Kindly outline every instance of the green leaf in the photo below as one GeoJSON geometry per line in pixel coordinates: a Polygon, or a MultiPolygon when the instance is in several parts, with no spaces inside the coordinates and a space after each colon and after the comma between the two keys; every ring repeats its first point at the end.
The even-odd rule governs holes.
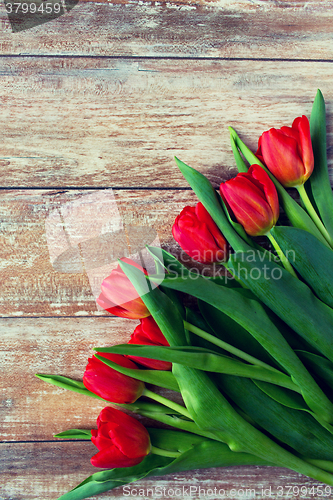
{"type": "Polygon", "coordinates": [[[54,437],[58,438],[67,439],[80,439],[91,440],[91,430],[77,429],[71,429],[54,435],[54,437]]]}
{"type": "MultiPolygon", "coordinates": [[[[271,465],[271,463],[247,453],[238,453],[232,452],[226,444],[209,440],[203,440],[195,445],[193,448],[186,451],[179,457],[168,465],[163,470],[163,474],[169,474],[188,470],[218,467],[236,466],[243,465],[271,465]]],[[[155,470],[151,476],[155,476],[160,475],[155,470]]]]}
{"type": "Polygon", "coordinates": [[[202,174],[184,163],[177,158],[175,158],[178,167],[185,178],[197,196],[211,216],[231,246],[236,250],[245,250],[249,247],[232,227],[229,222],[219,202],[216,192],[206,177],[202,174]]]}
{"type": "Polygon", "coordinates": [[[232,451],[253,453],[262,459],[273,462],[278,466],[285,466],[319,480],[333,482],[333,476],[328,476],[321,470],[317,468],[310,469],[308,464],[280,446],[241,417],[211,382],[209,378],[199,371],[184,367],[179,370],[180,365],[175,365],[177,368],[175,372],[185,404],[198,426],[206,430],[214,433],[217,437],[226,442],[232,451]]]}
{"type": "Polygon", "coordinates": [[[233,221],[223,200],[221,197],[219,197],[222,207],[229,222],[229,223],[238,234],[249,246],[262,250],[264,250],[264,249],[255,243],[248,235],[244,229],[242,225],[235,221],[233,221]]]}
{"type": "MultiPolygon", "coordinates": [[[[83,383],[66,377],[54,375],[46,375],[38,374],[37,377],[44,381],[65,389],[71,390],[100,400],[109,404],[110,402],[98,396],[84,387],[83,383]]],[[[112,403],[118,406],[132,411],[136,413],[140,413],[140,411],[163,412],[168,412],[171,410],[159,404],[142,401],[137,400],[135,403],[129,404],[120,404],[112,403]]],[[[169,376],[170,384],[167,388],[175,387],[179,391],[174,378],[170,372],[166,372],[166,380],[169,376]]],[[[121,370],[123,368],[115,364],[114,370],[116,369],[122,373],[130,375],[132,372],[129,373],[130,369],[121,370]],[[127,370],[127,374],[123,372],[127,370]]],[[[154,376],[157,370],[152,370],[154,376]]],[[[147,370],[140,370],[140,372],[149,371],[147,370]]],[[[134,372],[139,371],[133,369],[134,372]]]]}
{"type": "Polygon", "coordinates": [[[315,375],[319,376],[322,380],[326,382],[331,389],[333,389],[333,363],[322,356],[317,355],[313,353],[302,350],[297,350],[296,353],[304,363],[315,375]]]}
{"type": "MultiPolygon", "coordinates": [[[[212,440],[199,438],[197,441],[196,436],[189,434],[185,437],[180,435],[185,433],[177,432],[177,437],[174,431],[164,431],[170,433],[170,437],[166,436],[162,438],[163,443],[171,440],[180,441],[183,445],[185,440],[193,442],[193,446],[186,450],[176,459],[172,459],[155,455],[148,455],[139,465],[129,468],[115,469],[98,472],[92,475],[71,491],[61,496],[58,500],[82,500],[89,497],[138,480],[148,477],[161,476],[167,474],[194,469],[214,467],[223,467],[245,465],[272,465],[252,455],[244,453],[235,453],[230,450],[227,445],[212,440]]],[[[148,429],[154,446],[162,443],[160,439],[152,433],[152,429],[148,429]]]]}
{"type": "Polygon", "coordinates": [[[158,288],[150,289],[149,293],[147,293],[147,285],[150,285],[143,272],[127,263],[119,261],[119,265],[136,289],[139,295],[152,315],[170,345],[186,345],[186,338],[183,323],[183,319],[179,311],[179,307],[175,305],[171,299],[158,288]]]}
{"type": "Polygon", "coordinates": [[[294,200],[280,183],[241,140],[233,129],[231,129],[236,144],[246,159],[251,164],[257,164],[263,168],[268,174],[275,185],[279,196],[280,203],[293,226],[306,230],[318,238],[323,243],[330,248],[329,245],[305,210],[302,209],[295,200],[294,200]]]}
{"type": "Polygon", "coordinates": [[[278,366],[275,361],[256,339],[243,327],[229,316],[207,302],[199,299],[198,302],[199,308],[207,322],[213,331],[216,337],[257,358],[264,362],[278,368],[278,366]]]}
{"type": "MultiPolygon", "coordinates": [[[[230,449],[254,454],[262,459],[277,465],[286,466],[294,470],[325,482],[333,483],[333,476],[312,465],[305,462],[282,448],[261,433],[242,418],[222,395],[215,385],[205,372],[173,363],[173,373],[177,379],[185,405],[191,416],[199,427],[206,431],[212,432],[215,436],[228,444],[230,449]]],[[[145,275],[136,268],[125,263],[120,262],[122,269],[129,278],[151,313],[171,346],[182,346],[186,340],[182,319],[178,311],[170,300],[157,288],[152,289],[149,294],[145,294],[146,286],[143,282],[145,275]]],[[[224,288],[207,282],[218,290],[224,288]]],[[[229,288],[227,292],[233,292],[229,288]]]]}
{"type": "Polygon", "coordinates": [[[182,264],[171,254],[163,249],[161,249],[158,247],[146,246],[147,249],[154,259],[155,261],[159,262],[162,267],[169,273],[173,273],[182,275],[183,273],[188,274],[189,272],[187,268],[182,264]]]}
{"type": "Polygon", "coordinates": [[[218,377],[222,388],[232,400],[258,424],[281,442],[291,447],[297,452],[309,458],[333,460],[333,436],[316,421],[310,414],[300,410],[308,410],[296,394],[265,383],[254,383],[250,380],[223,375],[218,377]],[[284,403],[278,402],[281,397],[284,403]]]}
{"type": "MultiPolygon", "coordinates": [[[[193,346],[200,347],[207,349],[212,350],[218,354],[222,354],[227,356],[231,356],[227,351],[203,338],[189,331],[189,344],[193,346]]],[[[214,335],[214,331],[210,327],[201,314],[189,308],[186,308],[186,321],[191,324],[197,327],[211,335],[214,335]]]]}
{"type": "Polygon", "coordinates": [[[158,448],[163,449],[170,451],[174,451],[182,453],[188,450],[193,448],[197,444],[199,444],[206,439],[201,436],[187,432],[183,432],[175,430],[152,428],[147,428],[149,433],[152,445],[158,448]]]}
{"type": "Polygon", "coordinates": [[[46,382],[56,386],[69,390],[105,401],[100,397],[85,388],[83,382],[74,380],[63,376],[56,375],[36,374],[36,377],[46,382]]]}
{"type": "Polygon", "coordinates": [[[93,474],[69,492],[61,496],[58,500],[81,500],[104,492],[123,485],[142,479],[156,470],[160,471],[174,459],[155,455],[148,455],[141,463],[133,467],[107,470],[93,474]]]}
{"type": "Polygon", "coordinates": [[[252,251],[251,255],[241,254],[235,254],[230,257],[229,264],[232,268],[234,273],[253,291],[258,298],[302,337],[328,358],[333,360],[333,346],[332,342],[333,328],[333,310],[316,297],[307,285],[294,277],[287,271],[278,267],[267,259],[262,259],[262,255],[252,251]]]}
{"type": "MultiPolygon", "coordinates": [[[[95,354],[95,357],[100,360],[108,366],[119,372],[123,374],[144,382],[148,383],[171,390],[178,391],[179,393],[179,388],[176,380],[172,373],[168,371],[135,369],[124,367],[112,361],[95,354]]],[[[105,347],[98,347],[94,348],[95,351],[100,352],[120,352],[122,345],[118,346],[105,347]]],[[[131,344],[125,344],[126,346],[131,344]]]]}
{"type": "MultiPolygon", "coordinates": [[[[289,389],[298,391],[299,389],[287,375],[258,366],[254,366],[223,355],[217,354],[213,351],[204,348],[187,346],[182,348],[178,347],[154,346],[143,345],[123,344],[101,349],[97,349],[101,352],[115,353],[162,360],[180,364],[204,371],[234,375],[256,379],[280,385],[289,389]]],[[[111,362],[101,356],[97,355],[95,356],[109,366],[111,362]]]]}
{"type": "Polygon", "coordinates": [[[314,170],[308,181],[311,187],[311,193],[314,200],[320,216],[325,226],[331,237],[333,237],[333,200],[332,191],[329,178],[327,162],[326,127],[325,102],[322,94],[319,89],[313,104],[310,121],[311,138],[314,156],[314,170]]]}
{"type": "Polygon", "coordinates": [[[244,172],[245,174],[248,170],[248,166],[245,163],[237,147],[234,136],[234,130],[230,127],[229,126],[230,136],[230,140],[232,149],[236,163],[239,172],[244,172]]]}
{"type": "Polygon", "coordinates": [[[289,408],[310,412],[309,408],[304,401],[304,399],[298,394],[285,388],[281,388],[275,385],[268,383],[260,381],[255,381],[253,378],[253,381],[257,387],[271,398],[281,404],[289,408]]]}
{"type": "Polygon", "coordinates": [[[272,229],[271,232],[285,254],[295,268],[320,299],[332,308],[333,306],[333,291],[332,287],[333,279],[333,251],[328,248],[311,234],[298,228],[278,226],[272,229]]]}
{"type": "MultiPolygon", "coordinates": [[[[222,311],[248,331],[292,377],[294,382],[298,384],[302,391],[303,396],[310,408],[328,421],[333,420],[333,406],[316,383],[267,314],[260,302],[241,295],[237,290],[218,286],[211,282],[200,277],[194,281],[187,277],[169,280],[167,277],[163,282],[163,286],[169,286],[174,289],[188,293],[195,297],[207,302],[222,311]]],[[[298,281],[286,272],[292,280],[298,281]]],[[[275,293],[276,298],[278,301],[278,297],[275,293]]]]}
{"type": "Polygon", "coordinates": [[[327,423],[327,421],[323,420],[321,416],[311,411],[307,405],[305,405],[303,399],[299,395],[284,388],[264,382],[252,379],[256,386],[258,387],[270,397],[279,403],[289,408],[304,411],[311,415],[323,427],[330,433],[333,434],[333,426],[327,423]]]}

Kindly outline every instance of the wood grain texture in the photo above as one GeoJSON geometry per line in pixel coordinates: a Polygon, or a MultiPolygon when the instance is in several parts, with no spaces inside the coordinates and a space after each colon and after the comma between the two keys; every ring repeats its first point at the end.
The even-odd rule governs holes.
{"type": "MultiPolygon", "coordinates": [[[[215,186],[235,173],[235,164],[229,143],[228,125],[234,126],[252,149],[256,150],[259,134],[273,126],[290,125],[295,117],[304,114],[309,116],[317,87],[321,88],[327,102],[328,146],[332,147],[333,116],[332,112],[333,92],[331,83],[333,78],[333,65],[328,63],[241,61],[168,61],[148,60],[68,59],[28,58],[0,59],[0,80],[2,91],[0,114],[1,122],[7,125],[1,129],[0,186],[15,187],[88,186],[117,187],[187,187],[186,182],[174,164],[174,155],[206,174],[215,186]]],[[[330,164],[333,156],[329,148],[330,164]]]]}
{"type": "MultiPolygon", "coordinates": [[[[92,346],[114,344],[127,341],[137,322],[128,319],[104,318],[13,318],[0,320],[1,356],[2,371],[0,375],[1,399],[1,434],[0,453],[2,458],[0,467],[1,477],[0,500],[54,500],[61,494],[74,487],[87,476],[96,471],[90,464],[89,460],[96,450],[90,442],[66,442],[53,440],[53,434],[69,428],[96,428],[96,416],[106,403],[49,385],[34,377],[35,372],[57,373],[80,380],[92,346]]],[[[212,497],[234,499],[249,498],[264,499],[269,495],[262,490],[272,487],[272,498],[281,498],[281,488],[293,487],[304,488],[301,498],[308,500],[316,498],[311,491],[311,487],[317,488],[318,483],[286,469],[257,467],[231,467],[229,468],[188,472],[142,481],[131,485],[129,494],[121,488],[92,499],[102,498],[113,499],[140,496],[145,498],[175,500],[174,488],[193,487],[191,498],[198,499],[210,494],[207,490],[217,488],[221,493],[212,497]],[[157,487],[163,490],[159,493],[157,487]]],[[[145,418],[144,425],[161,426],[145,418]]],[[[325,494],[325,498],[333,498],[332,494],[325,494]]],[[[171,393],[164,391],[164,395],[171,397],[171,393]]],[[[297,498],[295,494],[291,498],[297,498]]]]}
{"type": "Polygon", "coordinates": [[[111,2],[81,2],[68,14],[53,21],[29,30],[12,34],[3,3],[1,5],[0,16],[2,31],[0,50],[1,54],[86,55],[172,57],[213,57],[315,59],[332,59],[333,42],[332,37],[333,6],[330,0],[313,1],[299,0],[284,1],[258,0],[250,2],[246,0],[176,0],[161,2],[115,0],[111,2]]]}
{"type": "MultiPolygon", "coordinates": [[[[172,161],[174,155],[205,173],[215,186],[235,173],[226,126],[233,125],[253,150],[261,132],[270,127],[290,124],[294,117],[304,113],[309,115],[317,87],[321,88],[327,101],[329,162],[332,163],[332,92],[333,6],[329,0],[309,1],[185,0],[162,2],[116,0],[112,2],[81,2],[68,15],[25,32],[12,34],[3,3],[0,7],[1,37],[0,46],[1,124],[0,186],[10,189],[0,191],[0,255],[1,443],[1,500],[53,500],[95,471],[88,462],[95,449],[91,443],[53,441],[53,434],[71,427],[92,428],[104,403],[45,384],[34,376],[35,372],[56,373],[80,379],[93,346],[126,342],[138,322],[111,317],[97,310],[86,271],[71,273],[57,271],[50,261],[50,244],[44,224],[55,209],[60,213],[59,224],[72,236],[62,208],[101,191],[89,188],[119,187],[128,189],[114,191],[121,220],[130,227],[146,227],[156,232],[163,247],[180,254],[171,237],[171,224],[184,205],[196,203],[193,193],[176,189],[188,187],[172,161]]],[[[156,491],[148,493],[147,488],[166,488],[162,498],[175,500],[175,487],[196,486],[192,499],[204,498],[208,488],[224,489],[224,498],[240,500],[247,489],[252,489],[245,498],[303,498],[311,500],[320,496],[314,481],[285,469],[254,467],[239,467],[182,473],[132,485],[130,497],[160,498],[156,491]]],[[[102,213],[98,211],[78,223],[78,233],[97,225],[102,213]]],[[[96,498],[119,499],[128,498],[121,487],[96,498]]],[[[327,489],[324,498],[333,498],[327,489]]]]}
{"type": "MultiPolygon", "coordinates": [[[[63,209],[73,203],[82,203],[94,192],[99,199],[106,191],[80,191],[17,190],[1,192],[0,214],[1,218],[0,275],[0,316],[47,316],[94,315],[109,314],[103,311],[98,311],[85,270],[75,273],[60,272],[54,269],[50,260],[50,251],[53,247],[53,240],[49,241],[46,234],[46,224],[51,213],[58,209],[63,209]]],[[[120,217],[127,226],[145,229],[157,236],[160,243],[163,247],[179,256],[180,248],[172,238],[171,228],[175,218],[185,205],[196,204],[196,197],[192,191],[153,190],[113,190],[120,217]]],[[[92,212],[83,212],[83,217],[73,229],[71,243],[77,235],[86,234],[95,229],[102,216],[97,205],[96,212],[93,205],[92,212]]],[[[153,240],[146,237],[144,232],[141,239],[142,249],[153,240]]],[[[65,216],[64,227],[71,230],[70,217],[65,216]]],[[[102,220],[101,228],[110,222],[108,212],[102,220]]],[[[111,271],[105,271],[102,266],[103,279],[109,275],[111,271]]],[[[98,285],[97,295],[101,292],[98,285]]],[[[99,247],[97,238],[97,252],[99,247]]]]}
{"type": "MultiPolygon", "coordinates": [[[[243,467],[219,468],[182,472],[157,478],[146,479],[129,485],[127,489],[120,487],[100,495],[91,497],[91,500],[103,499],[107,500],[133,498],[172,500],[186,498],[197,500],[204,498],[238,500],[242,498],[261,500],[268,498],[302,498],[306,500],[317,498],[319,483],[286,469],[269,467],[243,467]],[[182,494],[182,488],[187,488],[187,495],[182,494]],[[303,486],[303,494],[300,493],[303,486]],[[189,490],[192,486],[191,495],[189,490]]],[[[1,466],[2,483],[0,490],[1,500],[53,500],[75,486],[89,475],[97,470],[90,465],[89,459],[96,449],[90,442],[60,442],[58,443],[12,443],[0,444],[0,452],[3,459],[1,466]]],[[[322,486],[323,498],[333,499],[329,489],[322,486]]]]}
{"type": "MultiPolygon", "coordinates": [[[[93,355],[92,347],[127,343],[139,321],[108,317],[100,318],[41,318],[1,319],[0,324],[0,351],[2,371],[0,376],[1,380],[1,441],[38,441],[53,440],[54,434],[72,428],[96,429],[96,420],[100,411],[105,407],[107,403],[50,385],[35,377],[36,373],[63,375],[81,381],[89,358],[93,355]]],[[[154,426],[159,425],[150,421],[149,424],[154,426]]],[[[176,400],[180,400],[177,394],[176,400]]]]}

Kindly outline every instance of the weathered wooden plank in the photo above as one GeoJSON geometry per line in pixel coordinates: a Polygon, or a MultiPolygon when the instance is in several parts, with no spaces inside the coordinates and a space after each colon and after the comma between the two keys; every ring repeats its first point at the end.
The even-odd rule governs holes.
{"type": "MultiPolygon", "coordinates": [[[[98,296],[101,282],[117,264],[117,258],[131,253],[132,248],[125,247],[124,254],[120,253],[111,258],[113,233],[109,233],[111,237],[111,244],[107,248],[106,262],[91,261],[92,257],[99,257],[103,242],[103,235],[107,230],[114,231],[121,219],[128,234],[132,230],[139,230],[138,248],[143,249],[146,244],[160,244],[178,256],[180,249],[173,240],[171,230],[175,218],[185,205],[195,204],[196,198],[192,191],[155,190],[116,190],[78,191],[16,190],[14,191],[2,191],[0,207],[1,226],[0,281],[0,315],[5,316],[19,315],[38,316],[96,315],[107,313],[98,312],[92,291],[98,296]],[[68,245],[81,250],[83,268],[71,273],[73,263],[71,256],[67,256],[68,245]],[[82,252],[83,246],[93,241],[92,254],[87,250],[87,257],[82,252]],[[55,256],[63,259],[62,268],[52,266],[55,256]]],[[[121,245],[119,252],[123,250],[121,245]]]]}
{"type": "MultiPolygon", "coordinates": [[[[137,498],[172,500],[176,498],[190,498],[197,500],[204,498],[239,500],[246,498],[261,500],[269,498],[302,498],[309,500],[321,497],[333,499],[332,490],[333,489],[286,469],[269,467],[243,467],[218,468],[183,472],[144,480],[124,487],[120,487],[100,495],[91,497],[91,500],[137,498]]],[[[2,478],[1,500],[33,500],[38,499],[53,500],[75,486],[86,477],[97,470],[90,465],[89,460],[95,449],[91,443],[81,442],[64,442],[60,443],[15,443],[0,444],[0,451],[3,459],[1,468],[2,478]]]]}
{"type": "Polygon", "coordinates": [[[127,343],[138,321],[107,317],[101,318],[30,318],[2,319],[0,323],[1,374],[1,441],[10,441],[52,440],[54,434],[70,428],[96,428],[96,420],[99,413],[107,404],[94,398],[88,397],[50,385],[35,377],[35,373],[57,374],[81,380],[93,347],[123,343],[127,343]]]}
{"type": "Polygon", "coordinates": [[[233,125],[255,151],[260,133],[269,128],[291,123],[294,117],[304,114],[309,115],[317,87],[321,88],[327,101],[328,117],[328,146],[332,145],[333,64],[327,63],[250,61],[122,60],[77,58],[69,59],[24,58],[5,58],[0,60],[0,82],[2,90],[0,118],[3,125],[1,135],[0,186],[45,187],[55,186],[186,187],[186,183],[175,166],[174,155],[206,174],[215,186],[235,172],[234,161],[229,144],[228,125],[233,125]]]}
{"type": "Polygon", "coordinates": [[[114,0],[110,2],[80,2],[70,13],[50,22],[23,32],[12,33],[3,3],[1,6],[1,17],[2,33],[0,49],[2,54],[53,54],[82,55],[178,57],[225,57],[315,59],[331,59],[333,46],[332,35],[333,7],[329,0],[314,1],[294,0],[286,2],[233,0],[220,2],[219,0],[192,0],[161,2],[114,0]]]}

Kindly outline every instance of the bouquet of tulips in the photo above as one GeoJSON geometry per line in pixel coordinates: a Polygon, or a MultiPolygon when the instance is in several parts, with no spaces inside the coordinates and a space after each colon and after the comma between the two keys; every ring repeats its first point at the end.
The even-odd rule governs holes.
{"type": "Polygon", "coordinates": [[[90,463],[105,470],[97,472],[60,498],[64,500],[79,500],[146,477],[199,468],[254,464],[287,467],[333,487],[333,200],[326,159],[325,102],[318,90],[309,122],[305,116],[295,119],[291,127],[272,129],[262,134],[256,154],[250,151],[231,128],[231,143],[239,173],[236,177],[221,184],[219,195],[202,174],[177,159],[177,165],[199,199],[196,207],[185,207],[176,219],[172,229],[173,237],[191,258],[202,263],[222,265],[229,272],[216,276],[205,276],[187,268],[170,253],[155,247],[147,247],[157,267],[155,274],[148,274],[143,267],[127,258],[121,259],[117,268],[104,281],[98,303],[113,315],[140,320],[128,344],[96,348],[81,382],[54,375],[37,375],[43,380],[114,404],[103,409],[97,420],[97,430],[72,429],[58,434],[59,438],[91,439],[99,450],[90,463]],[[137,419],[122,411],[119,407],[168,425],[169,429],[145,428],[137,419]],[[152,390],[155,386],[175,392],[174,401],[152,390]],[[180,291],[196,299],[194,307],[184,306],[183,295],[180,291]],[[269,250],[258,244],[257,236],[269,238],[269,250]],[[300,196],[299,204],[285,188],[296,188],[300,196]],[[280,206],[289,222],[285,226],[279,222],[280,206]]]}

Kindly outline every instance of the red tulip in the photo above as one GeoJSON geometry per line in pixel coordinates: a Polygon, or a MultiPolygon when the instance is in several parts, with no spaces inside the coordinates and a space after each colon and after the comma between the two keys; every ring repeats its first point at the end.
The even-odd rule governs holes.
{"type": "Polygon", "coordinates": [[[98,449],[100,451],[90,459],[93,466],[103,468],[108,468],[131,467],[140,463],[149,452],[151,448],[150,437],[147,430],[139,421],[128,415],[116,409],[109,407],[105,407],[101,412],[97,420],[98,429],[91,430],[92,435],[91,440],[98,449]]]}
{"type": "Polygon", "coordinates": [[[204,206],[200,202],[194,207],[186,206],[177,217],[173,226],[172,231],[174,239],[178,242],[182,249],[193,259],[202,263],[211,263],[228,260],[228,246],[226,241],[222,234],[204,206]]]}
{"type": "Polygon", "coordinates": [[[279,204],[276,189],[273,183],[266,172],[258,165],[252,165],[249,169],[247,173],[240,173],[234,178],[220,185],[220,191],[221,195],[229,210],[233,213],[237,220],[244,228],[247,233],[252,236],[256,236],[266,234],[276,223],[279,216],[279,204]]]}
{"type": "MultiPolygon", "coordinates": [[[[86,388],[104,399],[111,402],[123,404],[132,403],[136,401],[142,394],[145,387],[143,382],[123,374],[115,370],[93,356],[92,358],[89,358],[87,367],[83,377],[83,382],[86,388]]],[[[106,353],[97,353],[101,356],[121,366],[134,369],[139,369],[132,361],[122,355],[106,353]]]]}
{"type": "MultiPolygon", "coordinates": [[[[135,329],[128,344],[152,345],[155,346],[169,346],[169,344],[155,321],[152,317],[149,317],[141,319],[140,324],[135,329]]],[[[172,370],[172,363],[170,362],[157,360],[135,356],[128,356],[128,357],[146,367],[151,369],[162,370],[172,370]]]]}
{"type": "MultiPolygon", "coordinates": [[[[102,292],[97,299],[97,303],[106,310],[114,315],[127,318],[138,319],[149,316],[150,314],[147,308],[130,281],[122,270],[118,264],[116,269],[112,271],[110,276],[103,280],[101,287],[102,292]]],[[[126,258],[121,259],[121,260],[130,264],[141,270],[146,274],[149,274],[143,268],[131,260],[126,258]]]]}
{"type": "Polygon", "coordinates": [[[310,132],[310,125],[307,116],[297,117],[293,122],[292,127],[285,126],[278,130],[273,128],[263,133],[259,139],[258,148],[256,155],[263,161],[279,182],[286,187],[293,187],[301,185],[310,177],[314,167],[314,160],[310,132]]]}

